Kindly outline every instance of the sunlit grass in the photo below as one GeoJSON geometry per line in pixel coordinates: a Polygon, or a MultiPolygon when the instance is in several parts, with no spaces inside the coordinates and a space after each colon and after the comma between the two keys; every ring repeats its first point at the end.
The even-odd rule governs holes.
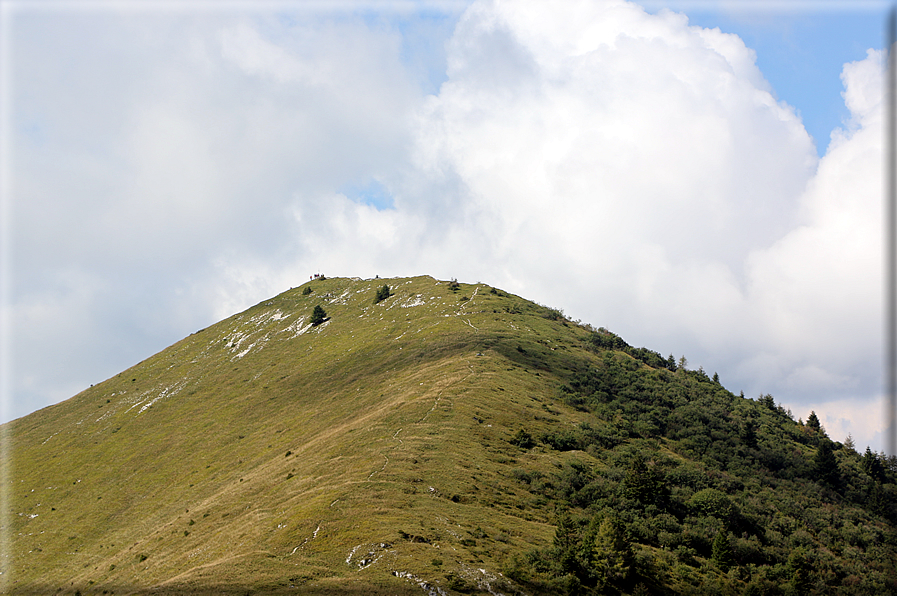
{"type": "Polygon", "coordinates": [[[564,321],[545,318],[546,309],[480,284],[463,284],[456,290],[429,277],[395,280],[332,279],[310,282],[192,335],[134,367],[66,401],[9,424],[15,465],[11,493],[12,556],[4,568],[8,588],[74,592],[113,590],[118,594],[163,585],[168,589],[288,589],[291,584],[322,594],[349,590],[420,593],[419,580],[444,585],[447,576],[482,568],[497,575],[504,556],[550,542],[552,511],[532,505],[538,500],[509,478],[515,465],[548,472],[563,455],[538,448],[526,453],[507,442],[524,422],[532,432],[577,422],[579,413],[551,404],[565,373],[588,355],[581,347],[586,330],[564,321]],[[324,307],[328,320],[315,328],[307,324],[316,305],[324,307]],[[393,295],[374,305],[376,291],[388,283],[393,295]]]}

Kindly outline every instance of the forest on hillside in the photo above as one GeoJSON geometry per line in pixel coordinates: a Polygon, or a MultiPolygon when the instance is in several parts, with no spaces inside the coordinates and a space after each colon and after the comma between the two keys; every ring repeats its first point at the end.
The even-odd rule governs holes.
{"type": "Polygon", "coordinates": [[[572,453],[572,457],[552,474],[515,468],[513,477],[542,505],[556,509],[556,533],[552,546],[519,555],[506,565],[505,574],[538,593],[594,593],[795,594],[897,594],[897,458],[866,449],[860,454],[849,439],[843,443],[830,439],[814,412],[801,421],[766,394],[755,400],[732,394],[714,377],[645,348],[634,348],[604,328],[592,331],[588,345],[598,358],[580,366],[558,392],[558,399],[589,415],[577,428],[534,435],[524,427],[510,441],[523,451],[538,446],[572,453]]]}

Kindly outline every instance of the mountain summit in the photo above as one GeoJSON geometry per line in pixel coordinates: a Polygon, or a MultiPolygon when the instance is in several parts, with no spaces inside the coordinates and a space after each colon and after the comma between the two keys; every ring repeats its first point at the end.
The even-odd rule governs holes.
{"type": "Polygon", "coordinates": [[[7,445],[0,587],[12,594],[329,594],[789,593],[896,593],[895,472],[893,459],[829,440],[814,414],[803,424],[765,395],[756,401],[731,394],[717,380],[646,348],[634,348],[613,333],[568,320],[562,313],[485,285],[418,277],[405,279],[315,279],[190,336],[122,373],[67,400],[0,427],[7,445]]]}

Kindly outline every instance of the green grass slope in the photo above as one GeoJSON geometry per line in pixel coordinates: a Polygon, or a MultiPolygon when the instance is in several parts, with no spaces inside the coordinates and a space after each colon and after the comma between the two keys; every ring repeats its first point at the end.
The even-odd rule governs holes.
{"type": "Polygon", "coordinates": [[[7,590],[124,593],[156,586],[256,589],[314,584],[320,590],[379,585],[419,593],[418,583],[450,573],[475,576],[481,584],[496,580],[502,550],[543,544],[553,533],[548,512],[528,507],[504,470],[520,457],[537,467],[551,466],[547,455],[521,454],[507,442],[520,420],[537,420],[539,425],[565,425],[580,420],[576,412],[562,414],[548,406],[557,385],[540,356],[558,352],[552,360],[562,371],[565,352],[579,350],[585,330],[542,317],[547,310],[514,297],[494,294],[486,285],[462,285],[453,291],[448,283],[424,277],[399,280],[327,279],[296,288],[193,335],[128,370],[60,404],[9,423],[9,516],[3,521],[9,548],[3,576],[7,590]],[[486,548],[470,537],[477,529],[502,538],[498,549],[486,548]],[[323,305],[329,320],[315,327],[308,323],[314,305],[323,305]],[[389,283],[393,295],[374,305],[375,290],[389,283]]]}
{"type": "Polygon", "coordinates": [[[561,313],[480,284],[460,284],[421,277],[385,280],[333,279],[311,281],[197,333],[69,400],[2,426],[7,444],[0,589],[13,594],[173,594],[744,593],[894,593],[894,461],[830,442],[817,425],[796,422],[768,397],[757,401],[734,396],[701,371],[687,371],[650,350],[632,348],[611,333],[567,321],[561,313]],[[310,324],[316,305],[327,311],[324,323],[310,324]],[[384,283],[392,294],[376,301],[384,283]]]}

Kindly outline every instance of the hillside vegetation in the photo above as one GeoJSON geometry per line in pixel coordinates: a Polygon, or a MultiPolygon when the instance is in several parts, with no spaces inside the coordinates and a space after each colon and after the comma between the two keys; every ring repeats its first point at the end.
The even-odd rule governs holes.
{"type": "Polygon", "coordinates": [[[814,413],[799,421],[766,394],[754,400],[731,394],[716,378],[645,348],[634,348],[609,331],[570,321],[562,313],[482,284],[416,279],[315,279],[190,336],[147,360],[65,401],[0,427],[6,441],[4,511],[0,527],[0,589],[9,594],[705,594],[897,594],[897,466],[892,458],[830,440],[814,413]]]}

